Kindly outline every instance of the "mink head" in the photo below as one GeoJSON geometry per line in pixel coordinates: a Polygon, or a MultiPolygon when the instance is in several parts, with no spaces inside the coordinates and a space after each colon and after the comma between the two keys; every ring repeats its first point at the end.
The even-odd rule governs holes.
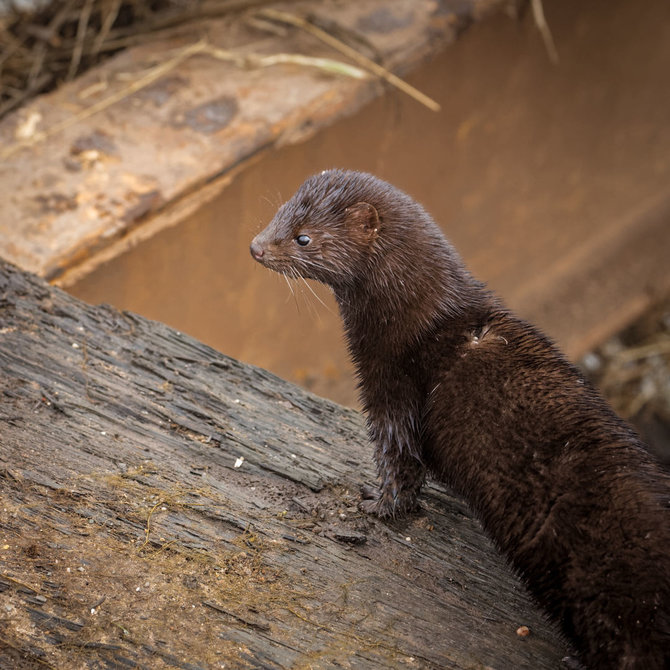
{"type": "Polygon", "coordinates": [[[250,246],[251,255],[263,265],[287,276],[313,279],[331,286],[340,306],[349,317],[363,304],[365,311],[374,306],[377,319],[386,323],[395,321],[398,314],[402,313],[402,330],[408,338],[442,315],[460,315],[468,305],[483,300],[482,285],[470,276],[459,257],[427,212],[407,194],[370,174],[335,169],[324,171],[307,179],[277,213],[266,229],[255,237],[250,246]]]}
{"type": "Polygon", "coordinates": [[[335,287],[354,284],[368,274],[375,259],[384,250],[379,238],[385,225],[384,213],[385,193],[391,186],[368,174],[353,171],[327,170],[311,177],[304,182],[290,200],[281,207],[265,230],[255,237],[250,248],[252,256],[266,267],[289,276],[299,276],[317,280],[335,287]]]}

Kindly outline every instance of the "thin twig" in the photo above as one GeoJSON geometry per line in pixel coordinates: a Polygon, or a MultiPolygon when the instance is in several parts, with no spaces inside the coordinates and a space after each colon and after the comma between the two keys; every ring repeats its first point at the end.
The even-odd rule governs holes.
{"type": "Polygon", "coordinates": [[[165,501],[161,500],[155,504],[148,513],[145,530],[145,539],[141,546],[136,550],[139,552],[148,544],[151,530],[151,524],[150,526],[152,516],[158,507],[165,504],[165,501]]]}
{"type": "Polygon", "coordinates": [[[550,61],[556,66],[559,62],[559,58],[551,32],[545,18],[542,0],[531,0],[533,14],[536,25],[542,36],[550,61]]]}
{"type": "Polygon", "coordinates": [[[29,90],[33,86],[38,77],[43,74],[42,69],[44,60],[47,50],[47,46],[44,42],[40,42],[34,49],[34,59],[28,76],[27,87],[29,90]]]}
{"type": "Polygon", "coordinates": [[[92,50],[92,55],[93,57],[97,56],[114,23],[115,22],[119,12],[122,0],[112,0],[112,4],[103,21],[100,32],[96,38],[92,50]]]}
{"type": "Polygon", "coordinates": [[[81,59],[84,42],[93,5],[93,0],[87,0],[79,16],[76,42],[75,47],[72,53],[72,57],[66,78],[68,81],[74,78],[77,72],[81,59]]]}
{"type": "Polygon", "coordinates": [[[19,50],[24,46],[24,42],[26,41],[28,36],[24,35],[21,39],[18,39],[12,35],[9,31],[3,29],[3,40],[6,40],[10,42],[9,46],[3,43],[3,49],[0,55],[0,67],[7,61],[19,50]]]}
{"type": "Polygon", "coordinates": [[[433,111],[438,112],[441,108],[438,103],[389,71],[325,31],[302,18],[296,15],[270,8],[266,8],[258,12],[258,16],[298,27],[308,32],[353,60],[358,64],[407,94],[433,111]]]}
{"type": "Polygon", "coordinates": [[[51,38],[56,35],[72,10],[76,0],[68,0],[55,15],[50,22],[47,30],[51,38]]]}
{"type": "Polygon", "coordinates": [[[643,345],[624,350],[616,354],[614,357],[618,362],[626,362],[638,360],[658,355],[670,355],[670,341],[664,340],[655,343],[643,345]]]}
{"type": "Polygon", "coordinates": [[[301,54],[281,53],[267,55],[247,54],[217,48],[207,44],[203,51],[213,57],[223,61],[232,62],[241,67],[270,67],[281,64],[294,64],[302,66],[311,67],[358,79],[364,79],[368,77],[367,72],[343,62],[327,58],[306,56],[301,54]]]}

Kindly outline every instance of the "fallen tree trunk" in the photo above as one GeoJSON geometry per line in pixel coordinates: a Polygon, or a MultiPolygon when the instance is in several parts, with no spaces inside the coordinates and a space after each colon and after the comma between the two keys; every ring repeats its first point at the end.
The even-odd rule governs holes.
{"type": "Polygon", "coordinates": [[[91,307],[0,261],[0,579],[0,667],[357,668],[557,668],[567,650],[461,502],[436,486],[427,486],[420,514],[386,524],[358,512],[358,485],[375,481],[362,416],[308,393],[264,371],[237,362],[161,324],[105,306],[91,307]],[[530,636],[516,634],[522,624],[530,628],[530,636]]]}

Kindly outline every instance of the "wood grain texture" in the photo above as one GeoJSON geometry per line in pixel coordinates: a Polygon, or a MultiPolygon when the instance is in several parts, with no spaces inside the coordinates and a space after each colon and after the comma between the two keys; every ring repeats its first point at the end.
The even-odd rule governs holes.
{"type": "Polygon", "coordinates": [[[434,485],[427,486],[421,513],[386,525],[357,511],[358,486],[374,479],[362,417],[258,369],[239,363],[163,325],[106,306],[90,307],[8,264],[0,263],[0,627],[0,667],[356,668],[557,669],[567,649],[536,608],[461,501],[434,485]],[[531,628],[528,638],[515,634],[521,624],[531,628]]]}

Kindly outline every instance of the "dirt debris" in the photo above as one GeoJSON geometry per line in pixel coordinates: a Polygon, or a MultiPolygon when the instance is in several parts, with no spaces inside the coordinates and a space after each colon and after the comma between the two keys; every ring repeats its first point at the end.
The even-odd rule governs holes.
{"type": "Polygon", "coordinates": [[[592,382],[603,392],[618,414],[633,423],[652,450],[670,468],[670,298],[648,312],[630,326],[581,359],[580,365],[592,382]]]}

